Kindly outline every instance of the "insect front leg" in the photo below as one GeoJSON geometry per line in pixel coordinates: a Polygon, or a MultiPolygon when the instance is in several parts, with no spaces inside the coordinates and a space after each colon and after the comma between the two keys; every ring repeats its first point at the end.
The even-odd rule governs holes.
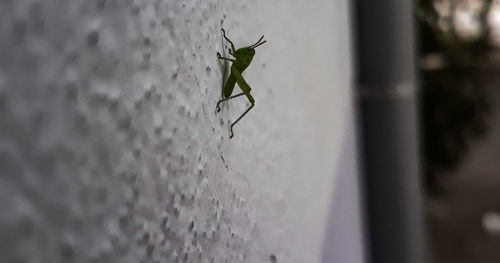
{"type": "Polygon", "coordinates": [[[221,55],[218,51],[217,54],[217,58],[220,59],[229,61],[233,62],[236,60],[234,59],[223,57],[221,55]]]}
{"type": "MultiPolygon", "coordinates": [[[[229,42],[231,46],[232,52],[233,54],[236,50],[235,47],[232,41],[227,37],[226,38],[225,30],[223,29],[221,29],[223,36],[226,40],[227,41],[229,42]]],[[[230,53],[231,55],[231,52],[230,53]]]]}

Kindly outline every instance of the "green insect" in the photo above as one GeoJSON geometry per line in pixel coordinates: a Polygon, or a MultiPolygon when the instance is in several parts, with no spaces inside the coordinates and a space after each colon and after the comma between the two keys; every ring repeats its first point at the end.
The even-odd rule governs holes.
{"type": "Polygon", "coordinates": [[[220,104],[225,101],[244,95],[247,97],[251,104],[251,106],[235,121],[230,126],[230,138],[233,138],[233,126],[245,116],[255,105],[255,101],[250,93],[251,89],[250,87],[242,76],[243,71],[249,66],[255,54],[255,48],[267,42],[266,40],[262,41],[264,37],[263,35],[255,44],[246,47],[240,48],[236,50],[234,45],[230,39],[226,37],[225,30],[221,29],[224,39],[230,43],[231,47],[228,54],[232,55],[235,59],[223,57],[217,51],[217,58],[220,59],[230,61],[232,62],[231,73],[227,80],[222,92],[223,94],[223,99],[219,100],[216,107],[218,113],[220,110],[220,104]],[[233,92],[236,82],[242,91],[241,93],[231,96],[233,92]]]}

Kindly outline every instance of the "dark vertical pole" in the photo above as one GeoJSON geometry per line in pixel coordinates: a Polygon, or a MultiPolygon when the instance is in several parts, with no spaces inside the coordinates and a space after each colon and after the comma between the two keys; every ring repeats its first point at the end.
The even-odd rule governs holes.
{"type": "Polygon", "coordinates": [[[372,263],[424,263],[421,205],[417,136],[416,90],[414,68],[414,50],[412,0],[357,0],[354,9],[354,26],[357,45],[356,59],[357,64],[356,77],[357,93],[359,94],[361,141],[364,158],[366,201],[371,259],[372,263]]]}

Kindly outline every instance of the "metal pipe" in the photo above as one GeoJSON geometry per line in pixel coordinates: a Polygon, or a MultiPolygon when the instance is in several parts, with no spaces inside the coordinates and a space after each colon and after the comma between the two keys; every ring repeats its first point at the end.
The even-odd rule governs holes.
{"type": "Polygon", "coordinates": [[[412,0],[357,0],[353,10],[354,24],[357,48],[355,58],[357,63],[355,71],[359,110],[360,143],[363,157],[366,208],[368,217],[366,221],[368,230],[370,261],[374,263],[425,263],[423,235],[418,151],[417,98],[415,75],[412,0]]]}

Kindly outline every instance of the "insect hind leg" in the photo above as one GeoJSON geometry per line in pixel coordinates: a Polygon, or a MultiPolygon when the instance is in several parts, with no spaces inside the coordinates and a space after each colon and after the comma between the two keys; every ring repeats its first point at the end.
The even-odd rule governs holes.
{"type": "Polygon", "coordinates": [[[241,96],[246,94],[245,93],[241,93],[239,94],[225,98],[218,101],[217,104],[216,108],[217,112],[220,112],[220,104],[225,101],[241,96]]]}
{"type": "Polygon", "coordinates": [[[230,140],[234,135],[233,130],[233,126],[239,122],[255,105],[255,102],[253,101],[251,101],[252,104],[251,105],[239,118],[230,125],[230,140]]]}

